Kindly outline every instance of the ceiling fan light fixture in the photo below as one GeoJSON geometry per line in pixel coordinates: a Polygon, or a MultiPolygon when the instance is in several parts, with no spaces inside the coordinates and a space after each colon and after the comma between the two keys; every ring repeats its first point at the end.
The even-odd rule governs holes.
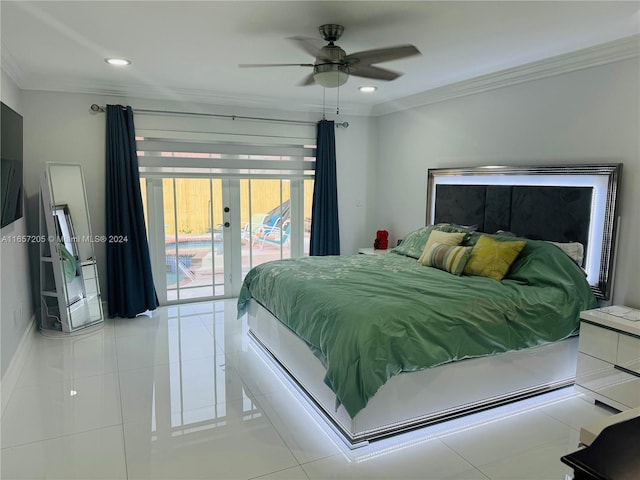
{"type": "Polygon", "coordinates": [[[345,84],[349,77],[347,66],[336,64],[321,64],[315,66],[313,76],[315,83],[326,88],[336,88],[345,84]]]}
{"type": "MultiPolygon", "coordinates": [[[[420,51],[414,46],[409,44],[366,50],[348,54],[334,42],[339,39],[344,30],[343,26],[336,24],[325,24],[318,27],[321,35],[328,44],[319,48],[314,38],[297,36],[289,37],[289,39],[295,41],[298,47],[315,58],[315,63],[245,64],[240,64],[239,67],[281,67],[290,66],[313,67],[313,72],[305,76],[299,85],[304,86],[317,84],[325,88],[336,88],[345,84],[350,75],[375,80],[390,81],[400,77],[402,73],[378,67],[378,63],[393,61],[416,55],[420,55],[420,51]]],[[[371,93],[375,89],[365,93],[371,93]]]]}

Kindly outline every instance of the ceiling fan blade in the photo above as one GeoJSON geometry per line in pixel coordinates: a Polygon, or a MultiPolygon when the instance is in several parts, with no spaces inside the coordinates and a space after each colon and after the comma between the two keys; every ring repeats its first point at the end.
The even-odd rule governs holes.
{"type": "Polygon", "coordinates": [[[310,67],[312,67],[315,65],[313,64],[287,63],[289,64],[238,64],[239,68],[249,68],[270,67],[294,66],[310,67]]]}
{"type": "Polygon", "coordinates": [[[389,81],[393,80],[397,78],[403,74],[398,72],[369,65],[364,65],[356,64],[349,67],[349,71],[350,75],[367,78],[389,81]]]}
{"type": "Polygon", "coordinates": [[[312,38],[299,36],[287,37],[294,42],[302,49],[309,54],[316,58],[320,60],[330,60],[325,54],[322,50],[322,46],[318,46],[316,40],[312,38]]]}
{"type": "Polygon", "coordinates": [[[315,80],[314,79],[313,74],[310,74],[306,76],[298,83],[298,86],[307,86],[315,84],[315,80]]]}
{"type": "Polygon", "coordinates": [[[353,64],[362,64],[369,65],[403,58],[416,55],[420,55],[421,53],[414,45],[401,45],[399,46],[363,51],[350,54],[345,57],[345,62],[350,65],[353,64]]]}

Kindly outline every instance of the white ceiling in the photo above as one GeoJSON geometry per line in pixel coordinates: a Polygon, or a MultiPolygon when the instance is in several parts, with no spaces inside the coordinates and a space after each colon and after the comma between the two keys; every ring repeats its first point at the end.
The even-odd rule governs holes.
{"type": "MultiPolygon", "coordinates": [[[[423,55],[379,65],[405,74],[393,82],[374,81],[353,77],[339,91],[341,106],[369,107],[446,85],[626,37],[640,33],[640,1],[467,1],[284,1],[195,1],[1,1],[2,68],[24,89],[96,93],[176,99],[197,98],[216,103],[256,106],[285,105],[311,108],[322,104],[323,91],[321,86],[300,87],[296,85],[310,70],[302,67],[239,69],[238,63],[311,63],[315,60],[286,38],[295,35],[314,37],[323,45],[317,26],[328,22],[346,26],[339,44],[347,53],[407,43],[415,44],[423,55]],[[118,68],[105,64],[105,57],[126,57],[133,62],[130,67],[118,68]],[[376,94],[364,95],[356,88],[367,83],[380,87],[376,94]]],[[[335,101],[336,89],[326,90],[327,100],[335,101]]]]}

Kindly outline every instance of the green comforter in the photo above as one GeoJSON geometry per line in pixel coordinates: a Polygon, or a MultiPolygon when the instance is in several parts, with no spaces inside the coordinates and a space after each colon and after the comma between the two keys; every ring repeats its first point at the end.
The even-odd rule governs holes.
{"type": "Polygon", "coordinates": [[[596,302],[582,270],[558,248],[546,242],[529,240],[506,278],[500,282],[482,277],[458,276],[419,264],[415,259],[392,253],[380,256],[312,257],[271,262],[255,267],[246,276],[238,301],[239,316],[245,313],[249,299],[254,298],[304,340],[327,367],[325,382],[335,393],[338,400],[353,418],[383,384],[394,375],[423,369],[462,359],[533,347],[566,338],[578,330],[580,310],[595,308],[596,302]]]}

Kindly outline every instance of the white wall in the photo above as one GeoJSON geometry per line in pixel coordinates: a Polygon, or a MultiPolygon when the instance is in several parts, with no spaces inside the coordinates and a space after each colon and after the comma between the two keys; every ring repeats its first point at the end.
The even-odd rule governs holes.
{"type": "MultiPolygon", "coordinates": [[[[28,329],[33,316],[32,299],[29,277],[29,265],[26,244],[13,243],[10,239],[26,235],[27,217],[35,213],[25,212],[23,217],[1,229],[0,236],[5,239],[0,245],[0,373],[3,380],[11,361],[21,340],[28,329]]],[[[1,97],[3,102],[17,112],[23,115],[22,97],[21,92],[7,75],[2,70],[1,87],[1,97]]]]}
{"type": "Polygon", "coordinates": [[[372,247],[375,236],[375,211],[369,207],[375,203],[375,161],[376,157],[375,132],[376,119],[363,117],[344,117],[335,121],[343,122],[348,119],[349,125],[348,129],[336,128],[336,152],[338,187],[338,198],[340,233],[341,255],[356,254],[360,247],[372,247]]]}
{"type": "MultiPolygon", "coordinates": [[[[45,162],[77,163],[83,165],[93,235],[102,234],[105,228],[104,180],[105,172],[105,115],[92,113],[90,109],[91,103],[131,105],[135,108],[195,112],[205,112],[276,118],[288,118],[317,121],[321,115],[291,112],[196,105],[177,102],[164,102],[138,99],[32,91],[23,91],[25,126],[25,184],[29,210],[37,212],[39,180],[45,162]]],[[[336,121],[348,121],[350,125],[347,129],[336,129],[336,138],[338,179],[338,199],[340,211],[341,249],[343,254],[357,253],[358,247],[372,243],[371,233],[365,230],[368,190],[373,184],[370,173],[373,154],[371,120],[366,117],[350,117],[341,115],[336,121]]],[[[104,296],[106,284],[105,246],[100,244],[95,244],[101,287],[104,296]]],[[[31,234],[37,232],[37,215],[28,223],[31,234]]],[[[33,279],[37,278],[37,270],[33,270],[33,279]]]]}
{"type": "Polygon", "coordinates": [[[377,203],[371,207],[380,213],[379,225],[385,225],[395,239],[425,224],[427,169],[433,168],[498,164],[509,165],[619,162],[624,163],[619,208],[621,218],[613,299],[614,303],[640,308],[640,257],[638,251],[640,232],[640,97],[640,66],[637,58],[467,96],[379,117],[377,135],[377,203]]]}

